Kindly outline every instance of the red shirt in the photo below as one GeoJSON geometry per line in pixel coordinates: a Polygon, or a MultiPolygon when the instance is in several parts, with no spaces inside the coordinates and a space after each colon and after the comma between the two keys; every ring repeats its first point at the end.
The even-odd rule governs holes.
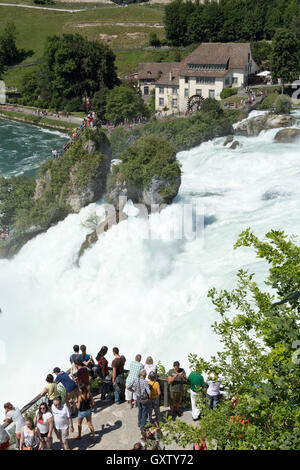
{"type": "Polygon", "coordinates": [[[87,369],[84,365],[84,367],[78,368],[77,375],[77,377],[79,385],[89,386],[89,374],[87,369]]]}

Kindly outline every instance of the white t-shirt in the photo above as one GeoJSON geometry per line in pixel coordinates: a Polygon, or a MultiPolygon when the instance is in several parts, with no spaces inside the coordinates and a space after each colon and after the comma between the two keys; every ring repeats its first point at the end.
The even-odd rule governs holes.
{"type": "Polygon", "coordinates": [[[15,410],[8,411],[6,415],[7,417],[8,418],[12,420],[16,425],[16,432],[19,433],[20,433],[22,428],[25,424],[25,420],[21,412],[17,407],[15,410]]]}
{"type": "Polygon", "coordinates": [[[44,413],[42,416],[42,418],[43,422],[40,422],[38,418],[39,413],[38,409],[36,413],[37,419],[37,426],[41,434],[45,434],[49,432],[49,419],[52,418],[52,414],[49,412],[44,413]]]}
{"type": "Polygon", "coordinates": [[[156,366],[153,364],[145,364],[144,367],[145,370],[147,375],[146,376],[146,380],[148,380],[148,375],[149,377],[150,372],[152,372],[156,373],[156,366]]]}
{"type": "Polygon", "coordinates": [[[207,390],[207,394],[211,396],[216,396],[220,394],[220,390],[222,381],[222,378],[219,377],[216,381],[209,381],[207,382],[209,386],[207,390]]]}
{"type": "Polygon", "coordinates": [[[2,425],[0,423],[0,444],[2,444],[6,443],[9,439],[9,435],[2,425]]]}
{"type": "Polygon", "coordinates": [[[57,430],[66,429],[69,427],[69,423],[70,413],[69,409],[66,404],[62,405],[58,410],[53,404],[51,408],[52,414],[54,419],[54,423],[55,427],[57,430]]]}

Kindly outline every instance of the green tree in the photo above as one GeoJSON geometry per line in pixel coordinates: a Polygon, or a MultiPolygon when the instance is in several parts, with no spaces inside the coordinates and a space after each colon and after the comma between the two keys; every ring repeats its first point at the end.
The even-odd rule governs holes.
{"type": "Polygon", "coordinates": [[[277,114],[290,114],[292,107],[292,103],[291,98],[287,95],[279,95],[274,104],[274,113],[277,114]]]}
{"type": "Polygon", "coordinates": [[[1,176],[0,179],[0,224],[9,225],[14,223],[16,218],[17,212],[22,209],[30,209],[33,205],[33,198],[35,186],[35,182],[34,178],[28,178],[24,176],[5,178],[1,176]]]}
{"type": "Polygon", "coordinates": [[[149,114],[149,111],[142,98],[135,91],[132,87],[122,86],[117,86],[110,90],[107,95],[106,110],[105,115],[106,119],[112,122],[117,123],[124,121],[124,119],[131,119],[145,116],[146,118],[149,114]]]}
{"type": "Polygon", "coordinates": [[[21,80],[21,82],[19,90],[21,92],[24,106],[25,105],[30,105],[28,104],[35,105],[37,98],[38,100],[37,78],[37,73],[38,72],[29,70],[24,75],[21,80]]]}
{"type": "Polygon", "coordinates": [[[279,30],[274,37],[273,44],[273,48],[271,56],[270,66],[272,74],[273,79],[281,79],[283,84],[289,82],[291,82],[297,78],[299,73],[298,47],[298,43],[296,38],[294,34],[289,31],[285,30],[279,30]]]}
{"type": "Polygon", "coordinates": [[[197,427],[180,422],[173,423],[169,420],[163,428],[166,443],[174,440],[182,445],[188,445],[206,439],[210,448],[227,449],[296,449],[300,447],[300,369],[299,365],[300,275],[300,248],[293,237],[289,238],[281,231],[272,231],[266,234],[265,240],[261,240],[248,228],[240,236],[235,247],[252,247],[258,257],[268,263],[269,269],[264,288],[255,281],[255,275],[242,269],[237,273],[237,287],[231,291],[211,289],[208,294],[222,320],[213,324],[213,330],[219,337],[224,348],[208,361],[191,354],[189,358],[192,368],[204,372],[218,368],[224,379],[224,385],[228,395],[237,398],[237,406],[233,407],[230,400],[222,401],[216,410],[203,409],[203,416],[197,427]]]}
{"type": "Polygon", "coordinates": [[[50,107],[58,109],[66,107],[73,100],[75,110],[80,106],[84,106],[85,97],[89,96],[92,106],[94,94],[104,86],[110,89],[118,83],[118,79],[114,62],[115,56],[111,50],[106,44],[96,41],[90,41],[77,34],[63,34],[62,37],[56,35],[48,37],[45,48],[38,77],[38,87],[40,96],[50,107]]]}
{"type": "Polygon", "coordinates": [[[150,32],[149,37],[149,42],[150,46],[156,47],[160,47],[161,45],[161,44],[160,40],[155,32],[150,32]]]}
{"type": "Polygon", "coordinates": [[[6,24],[3,32],[0,37],[0,42],[2,50],[4,57],[4,61],[5,65],[11,65],[17,62],[19,58],[19,53],[18,49],[16,45],[17,31],[14,23],[10,21],[6,23],[6,24]]]}

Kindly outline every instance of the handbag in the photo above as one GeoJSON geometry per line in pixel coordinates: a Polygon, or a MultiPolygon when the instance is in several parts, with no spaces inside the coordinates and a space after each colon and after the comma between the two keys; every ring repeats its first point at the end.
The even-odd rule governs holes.
{"type": "Polygon", "coordinates": [[[23,450],[33,450],[33,448],[31,447],[23,447],[23,450]]]}
{"type": "Polygon", "coordinates": [[[140,379],[138,379],[139,387],[140,403],[143,405],[148,405],[150,401],[150,399],[147,392],[146,393],[146,397],[144,394],[142,397],[141,392],[141,390],[140,379]]]}

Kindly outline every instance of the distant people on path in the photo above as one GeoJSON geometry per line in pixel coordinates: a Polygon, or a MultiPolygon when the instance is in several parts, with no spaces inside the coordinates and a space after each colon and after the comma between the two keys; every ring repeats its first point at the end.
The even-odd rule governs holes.
{"type": "Polygon", "coordinates": [[[153,360],[151,356],[149,356],[148,358],[147,356],[145,363],[144,368],[146,371],[146,378],[148,381],[148,377],[150,373],[150,372],[154,372],[156,375],[156,367],[153,362],[153,360]]]}
{"type": "Polygon", "coordinates": [[[114,390],[115,403],[120,405],[123,398],[125,389],[124,372],[124,365],[127,359],[123,355],[121,356],[117,347],[114,347],[112,351],[115,358],[112,362],[112,382],[114,390]]]}
{"type": "Polygon", "coordinates": [[[37,427],[40,433],[41,441],[41,449],[45,448],[44,447],[44,442],[46,445],[46,449],[49,450],[51,449],[51,441],[54,424],[52,413],[50,412],[46,403],[41,403],[38,410],[36,412],[34,419],[34,423],[37,427]]]}
{"type": "Polygon", "coordinates": [[[26,420],[25,424],[22,428],[21,432],[20,445],[19,450],[40,450],[42,443],[41,437],[39,429],[35,426],[33,419],[29,416],[26,420]]]}
{"type": "Polygon", "coordinates": [[[8,433],[2,425],[0,423],[0,450],[8,450],[9,447],[9,443],[10,437],[8,433]]]}
{"type": "Polygon", "coordinates": [[[83,363],[84,366],[86,366],[90,374],[93,376],[93,368],[95,365],[93,357],[89,354],[87,354],[85,345],[81,345],[80,347],[81,353],[79,358],[83,363]]]}
{"type": "Polygon", "coordinates": [[[160,405],[160,401],[161,391],[159,383],[156,379],[156,373],[152,372],[151,371],[148,377],[148,381],[150,389],[150,405],[149,418],[151,423],[153,422],[152,417],[152,413],[154,410],[154,421],[157,427],[161,420],[160,405]]]}
{"type": "Polygon", "coordinates": [[[156,427],[158,428],[152,430],[150,429],[143,429],[141,432],[141,437],[142,437],[140,442],[142,446],[143,449],[148,450],[163,450],[165,449],[161,447],[160,440],[162,435],[161,431],[159,427],[156,427]]]}
{"type": "Polygon", "coordinates": [[[76,358],[74,364],[76,365],[77,371],[75,379],[78,386],[84,385],[89,391],[90,388],[90,382],[89,373],[87,367],[85,366],[84,365],[82,361],[76,358]]]}
{"type": "Polygon", "coordinates": [[[70,412],[69,408],[66,404],[62,404],[60,397],[55,398],[51,409],[54,421],[54,430],[61,444],[63,450],[70,450],[69,443],[68,445],[69,429],[73,434],[74,430],[73,423],[70,412]]]}
{"type": "Polygon", "coordinates": [[[131,409],[134,405],[137,406],[137,398],[135,392],[129,390],[128,385],[133,382],[134,379],[139,378],[139,376],[140,372],[143,367],[141,363],[141,358],[143,357],[139,354],[135,355],[135,360],[130,363],[129,369],[129,373],[126,379],[126,383],[125,398],[131,409]]]}
{"type": "Polygon", "coordinates": [[[196,421],[200,418],[201,411],[196,402],[200,397],[200,393],[204,390],[205,390],[206,385],[205,381],[203,377],[199,372],[195,371],[191,372],[187,379],[190,385],[190,390],[189,390],[191,398],[192,416],[193,420],[196,421]]]}
{"type": "Polygon", "coordinates": [[[80,386],[79,391],[79,395],[77,399],[78,421],[78,434],[74,439],[80,439],[82,430],[82,421],[86,418],[89,428],[92,434],[92,439],[95,443],[96,438],[95,437],[95,433],[94,428],[92,424],[92,408],[94,404],[93,398],[86,386],[80,386]]]}
{"type": "Polygon", "coordinates": [[[57,389],[57,385],[54,380],[54,378],[52,374],[48,374],[46,378],[46,385],[42,391],[41,394],[43,396],[48,395],[48,403],[49,407],[51,407],[53,403],[54,398],[60,396],[60,392],[57,389]]]}
{"type": "Polygon", "coordinates": [[[79,345],[74,345],[73,348],[73,352],[70,357],[71,368],[71,372],[72,376],[75,376],[77,371],[77,369],[74,363],[74,361],[80,357],[79,349],[79,345]]]}
{"type": "Polygon", "coordinates": [[[168,379],[170,394],[170,410],[172,417],[174,414],[174,408],[178,416],[183,416],[179,409],[179,407],[182,401],[183,395],[183,383],[187,380],[186,375],[184,369],[180,368],[180,364],[177,360],[173,364],[173,369],[170,369],[168,373],[168,379]]]}
{"type": "Polygon", "coordinates": [[[14,423],[16,426],[15,432],[16,438],[16,447],[19,448],[19,444],[21,436],[21,431],[23,427],[25,424],[25,420],[21,412],[18,408],[16,408],[9,402],[8,402],[4,404],[5,416],[4,422],[9,423],[14,423]]]}
{"type": "Polygon", "coordinates": [[[65,387],[66,393],[66,404],[70,409],[70,411],[74,413],[76,409],[75,402],[77,398],[77,392],[78,388],[76,382],[70,378],[68,374],[65,372],[60,370],[60,368],[56,367],[55,367],[53,371],[56,375],[55,383],[60,383],[65,387]]]}
{"type": "Polygon", "coordinates": [[[218,373],[217,372],[212,375],[212,373],[209,373],[207,378],[206,383],[208,386],[206,396],[209,400],[209,402],[208,406],[212,409],[213,409],[217,408],[220,397],[220,392],[222,380],[222,378],[220,378],[218,373]]]}
{"type": "Polygon", "coordinates": [[[105,401],[109,386],[109,383],[111,383],[111,376],[109,375],[108,362],[106,358],[104,357],[107,353],[108,349],[107,346],[103,346],[98,353],[96,357],[96,362],[97,360],[98,365],[93,368],[94,375],[99,377],[102,379],[101,394],[101,400],[105,401]]]}
{"type": "Polygon", "coordinates": [[[138,411],[138,426],[142,431],[149,420],[150,398],[150,387],[148,382],[146,379],[146,372],[143,368],[140,372],[140,377],[134,379],[132,383],[128,384],[128,389],[136,394],[137,399],[138,411]]]}

